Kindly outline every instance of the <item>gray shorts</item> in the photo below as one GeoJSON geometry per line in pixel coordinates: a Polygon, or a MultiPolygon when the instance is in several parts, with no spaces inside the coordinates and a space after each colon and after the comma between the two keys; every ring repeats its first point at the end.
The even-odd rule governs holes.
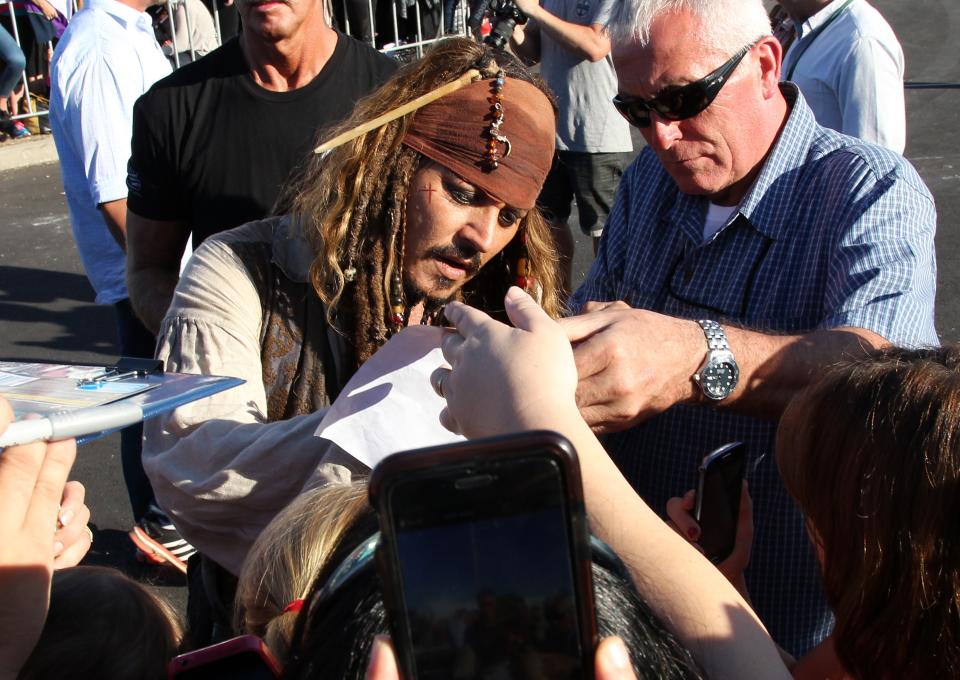
{"type": "Polygon", "coordinates": [[[538,205],[548,220],[554,223],[566,223],[571,213],[573,199],[576,198],[580,228],[585,235],[598,238],[601,234],[624,169],[632,161],[636,154],[631,152],[613,153],[593,153],[566,151],[557,151],[553,164],[538,199],[538,205]]]}

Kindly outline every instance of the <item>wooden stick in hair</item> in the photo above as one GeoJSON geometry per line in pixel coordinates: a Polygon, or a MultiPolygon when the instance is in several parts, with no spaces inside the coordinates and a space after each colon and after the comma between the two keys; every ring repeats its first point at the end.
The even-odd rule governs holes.
{"type": "Polygon", "coordinates": [[[314,153],[322,153],[337,147],[385,124],[429,104],[478,80],[482,77],[479,69],[470,69],[457,79],[443,85],[392,110],[343,133],[331,139],[314,149],[314,153]]]}

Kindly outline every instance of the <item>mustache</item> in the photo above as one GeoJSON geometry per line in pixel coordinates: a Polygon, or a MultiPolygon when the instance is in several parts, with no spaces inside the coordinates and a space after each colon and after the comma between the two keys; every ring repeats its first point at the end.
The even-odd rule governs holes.
{"type": "Polygon", "coordinates": [[[473,275],[477,273],[481,267],[482,258],[480,253],[473,248],[466,246],[460,246],[453,244],[443,246],[436,246],[429,249],[427,254],[431,257],[441,258],[455,261],[464,265],[469,275],[473,275]]]}

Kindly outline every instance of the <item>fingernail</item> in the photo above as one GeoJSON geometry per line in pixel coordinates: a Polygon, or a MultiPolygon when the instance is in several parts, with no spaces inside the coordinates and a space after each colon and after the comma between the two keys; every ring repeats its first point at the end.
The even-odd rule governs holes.
{"type": "Polygon", "coordinates": [[[68,509],[60,514],[59,519],[61,526],[67,526],[70,522],[75,516],[74,511],[68,509]]]}
{"type": "Polygon", "coordinates": [[[510,286],[506,294],[506,299],[513,301],[516,301],[522,299],[525,293],[519,287],[515,286],[510,286]]]}
{"type": "Polygon", "coordinates": [[[378,635],[374,638],[371,650],[370,665],[371,667],[375,667],[380,659],[387,645],[387,641],[386,636],[378,635]]]}
{"type": "Polygon", "coordinates": [[[695,527],[690,527],[687,531],[688,538],[691,540],[696,540],[699,534],[699,530],[695,527]]]}
{"type": "Polygon", "coordinates": [[[629,670],[631,666],[628,652],[624,642],[619,638],[613,638],[608,644],[607,648],[608,652],[608,660],[612,667],[617,670],[629,670]]]}
{"type": "Polygon", "coordinates": [[[55,541],[53,545],[53,550],[54,556],[59,556],[64,549],[64,545],[59,541],[55,541]]]}

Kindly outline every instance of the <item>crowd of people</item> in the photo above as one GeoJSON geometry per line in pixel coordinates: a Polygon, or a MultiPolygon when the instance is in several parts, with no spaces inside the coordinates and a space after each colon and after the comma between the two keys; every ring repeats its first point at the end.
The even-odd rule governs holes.
{"type": "MultiPolygon", "coordinates": [[[[114,305],[123,353],[161,358],[169,371],[241,377],[244,385],[172,411],[125,433],[122,452],[138,550],[186,572],[190,598],[184,620],[141,585],[114,571],[78,566],[92,541],[82,486],[66,480],[76,452],[72,440],[10,447],[0,455],[0,589],[0,673],[13,677],[161,678],[171,657],[248,633],[263,640],[288,678],[399,678],[388,604],[372,558],[379,518],[367,499],[368,466],[315,431],[356,370],[410,325],[443,326],[443,364],[430,375],[445,429],[472,439],[535,430],[558,431],[577,448],[589,528],[615,555],[592,560],[598,641],[593,662],[596,678],[891,678],[960,676],[960,448],[960,346],[941,346],[934,325],[936,211],[931,193],[903,155],[902,54],[890,29],[866,0],[794,0],[768,14],[762,0],[551,0],[517,3],[531,19],[514,33],[510,52],[466,37],[440,40],[419,60],[402,65],[334,28],[320,0],[267,3],[238,0],[239,36],[174,72],[154,35],[148,0],[90,0],[63,34],[53,60],[50,115],[77,245],[99,302],[114,305]],[[703,455],[730,441],[744,442],[753,456],[730,556],[715,565],[703,555],[690,486],[703,455]],[[584,282],[571,293],[569,219],[573,199],[596,256],[584,282]],[[637,129],[647,144],[628,164],[626,125],[637,129]]],[[[543,677],[489,644],[449,677],[487,678],[484,655],[524,678],[543,677]]],[[[0,430],[13,415],[0,401],[0,430]]]]}

